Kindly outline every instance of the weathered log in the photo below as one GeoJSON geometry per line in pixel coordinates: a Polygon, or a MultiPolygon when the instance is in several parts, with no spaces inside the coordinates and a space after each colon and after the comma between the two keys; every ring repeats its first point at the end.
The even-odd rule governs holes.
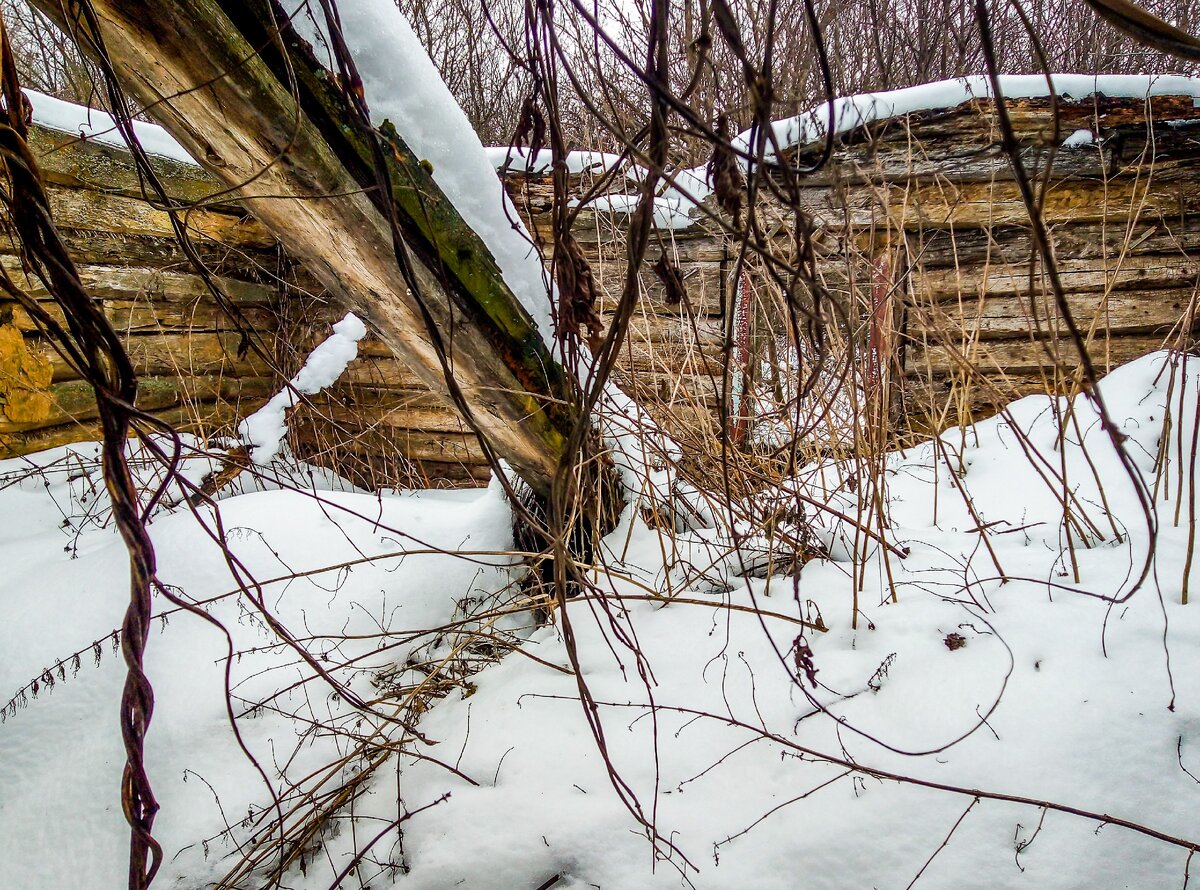
{"type": "MultiPolygon", "coordinates": [[[[1200,251],[1200,215],[1182,217],[1176,213],[1167,215],[1142,214],[1133,224],[1065,221],[1052,228],[1050,232],[1057,257],[1078,260],[1108,258],[1114,261],[1124,253],[1131,255],[1190,255],[1200,251]]],[[[1028,264],[1035,253],[1028,224],[970,229],[926,229],[910,234],[906,248],[917,270],[953,267],[969,267],[986,264],[1028,264]]],[[[870,254],[886,248],[885,233],[864,233],[854,242],[857,250],[870,254]]]]}
{"type": "MultiPolygon", "coordinates": [[[[271,378],[233,378],[216,375],[185,377],[173,376],[141,376],[138,382],[138,407],[150,413],[156,413],[171,408],[221,402],[240,405],[243,411],[252,411],[275,392],[276,386],[271,378]]],[[[23,433],[95,419],[99,416],[95,396],[91,386],[82,381],[69,381],[48,387],[49,408],[45,415],[22,422],[0,418],[0,434],[23,433]]]]}
{"type": "MultiPolygon", "coordinates": [[[[1108,290],[1148,290],[1160,288],[1177,288],[1195,285],[1200,277],[1200,266],[1194,258],[1177,253],[1163,256],[1130,255],[1107,258],[1060,258],[1056,264],[1065,292],[1084,293],[1108,290]]],[[[1041,262],[994,264],[956,269],[917,270],[911,277],[914,302],[940,302],[985,297],[1042,294],[1049,288],[1039,273],[1041,262]]]]}
{"type": "MultiPolygon", "coordinates": [[[[137,199],[143,198],[142,183],[128,150],[35,125],[30,128],[29,143],[40,164],[42,173],[46,182],[78,189],[121,195],[137,199]]],[[[150,160],[171,197],[190,202],[206,200],[219,190],[218,183],[198,166],[173,159],[154,156],[150,160]]],[[[235,204],[222,205],[223,210],[234,212],[235,204]]]]}
{"type": "MultiPolygon", "coordinates": [[[[469,433],[432,432],[396,427],[375,426],[367,430],[356,431],[352,440],[341,444],[342,447],[364,455],[393,453],[411,461],[428,461],[457,463],[473,466],[486,466],[486,459],[476,437],[469,433]]],[[[323,436],[307,432],[300,426],[300,439],[314,444],[329,443],[323,436]]]]}
{"type": "MultiPolygon", "coordinates": [[[[1028,340],[1030,333],[1039,329],[1048,334],[1062,329],[1062,321],[1052,296],[1041,292],[1031,302],[1028,297],[994,296],[978,299],[965,296],[963,300],[936,304],[917,303],[907,307],[907,335],[914,340],[944,341],[949,342],[1022,338],[1028,340]]],[[[1166,334],[1176,326],[1192,300],[1194,292],[1193,288],[1116,291],[1106,293],[1068,293],[1067,302],[1074,317],[1088,327],[1093,321],[1111,336],[1142,333],[1166,334]]]]}
{"type": "MultiPolygon", "coordinates": [[[[1152,178],[1121,178],[1108,181],[1088,181],[1074,180],[1052,184],[1045,194],[1043,217],[1048,225],[1083,222],[1120,221],[1139,216],[1176,216],[1200,213],[1200,187],[1195,180],[1162,181],[1152,178]]],[[[911,229],[926,227],[980,228],[1007,225],[1022,225],[1028,223],[1028,214],[1015,183],[1007,180],[982,183],[940,183],[914,186],[908,190],[893,185],[887,213],[893,225],[911,229]]],[[[867,214],[857,207],[867,199],[855,193],[849,203],[855,225],[867,214]]]]}
{"type": "MultiPolygon", "coordinates": [[[[258,406],[255,402],[243,406],[226,401],[208,403],[197,403],[149,413],[180,431],[206,434],[231,433],[235,425],[246,412],[258,406]]],[[[101,439],[102,429],[98,421],[73,421],[62,425],[14,433],[0,433],[0,450],[13,455],[29,454],[63,445],[101,439]]]]}
{"type": "MultiPolygon", "coordinates": [[[[264,361],[252,352],[241,353],[242,337],[237,332],[220,333],[151,333],[128,336],[123,341],[139,375],[162,376],[174,374],[185,376],[221,373],[233,377],[270,377],[273,371],[264,361]]],[[[48,355],[53,367],[53,381],[59,382],[77,379],[78,375],[56,352],[50,351],[48,355]]]]}
{"type": "MultiPolygon", "coordinates": [[[[190,303],[210,298],[210,293],[200,276],[156,268],[126,266],[122,267],[80,264],[78,270],[81,280],[93,297],[103,300],[190,303]]],[[[269,307],[278,301],[276,289],[268,285],[217,276],[216,280],[230,301],[241,307],[269,307]]],[[[52,300],[37,276],[26,276],[17,257],[0,255],[0,266],[35,300],[52,300]]]]}
{"type": "MultiPolygon", "coordinates": [[[[1048,341],[1044,346],[1027,338],[1023,340],[982,341],[968,344],[935,344],[910,346],[905,367],[909,377],[964,374],[976,379],[988,376],[1012,374],[1033,374],[1052,369],[1056,363],[1049,357],[1054,355],[1063,367],[1074,369],[1080,360],[1070,340],[1062,339],[1048,341]]],[[[1163,345],[1162,337],[1135,335],[1108,338],[1099,336],[1088,345],[1089,354],[1099,370],[1104,373],[1119,365],[1158,349],[1163,345]]]]}
{"type": "MultiPolygon", "coordinates": [[[[100,229],[84,230],[64,230],[59,231],[73,261],[81,265],[151,268],[188,273],[193,271],[192,264],[174,237],[140,236],[114,233],[100,229]]],[[[217,275],[251,281],[268,282],[278,273],[280,264],[277,245],[267,250],[247,250],[207,239],[193,240],[193,248],[205,264],[217,275]]],[[[0,237],[0,256],[17,255],[16,246],[0,237]]]]}
{"type": "MultiPolygon", "coordinates": [[[[174,238],[168,212],[156,208],[141,199],[110,195],[99,201],[95,193],[80,189],[48,186],[47,191],[56,225],[62,230],[100,230],[120,235],[174,238]]],[[[195,238],[253,250],[264,250],[273,247],[276,241],[270,232],[255,220],[199,208],[186,214],[187,229],[195,238]]]]}

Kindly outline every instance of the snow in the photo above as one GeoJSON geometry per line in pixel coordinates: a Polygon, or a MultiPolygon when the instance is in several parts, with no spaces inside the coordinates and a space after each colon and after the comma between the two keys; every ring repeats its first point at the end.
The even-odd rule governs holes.
{"type": "MultiPolygon", "coordinates": [[[[882,92],[861,94],[835,99],[832,104],[834,134],[842,134],[863,125],[888,118],[953,107],[970,100],[992,98],[991,83],[986,76],[977,75],[882,92]]],[[[1057,96],[1079,102],[1097,94],[1115,98],[1148,98],[1158,96],[1188,96],[1200,101],[1200,78],[1172,75],[1109,75],[1053,74],[1049,78],[1057,96]]],[[[781,149],[818,142],[825,137],[830,119],[831,103],[822,104],[797,116],[773,122],[772,134],[781,149]]],[[[1038,98],[1050,95],[1045,75],[1000,75],[1000,90],[1007,98],[1038,98]]],[[[735,139],[735,146],[748,151],[750,134],[749,130],[735,139]]]]}
{"type": "Polygon", "coordinates": [[[355,314],[347,313],[342,320],[332,326],[333,332],[310,353],[303,366],[286,387],[271,398],[264,406],[248,417],[239,426],[239,431],[254,463],[261,465],[269,464],[279,453],[287,433],[285,418],[286,412],[297,404],[297,394],[313,395],[332,385],[358,355],[358,344],[366,335],[365,325],[355,314]]]}
{"type": "MultiPolygon", "coordinates": [[[[834,134],[840,135],[873,122],[917,113],[951,108],[969,100],[992,98],[991,81],[981,74],[894,90],[841,97],[772,124],[765,154],[768,161],[776,156],[776,151],[814,144],[826,138],[832,108],[834,134]]],[[[1172,75],[1109,75],[1051,74],[1050,79],[1059,98],[1078,102],[1097,95],[1115,98],[1147,98],[1159,96],[1188,96],[1200,105],[1200,78],[1172,75]]],[[[656,203],[656,219],[666,228],[685,228],[694,222],[688,211],[708,198],[712,191],[704,165],[671,172],[670,184],[656,203]]],[[[1000,75],[1001,92],[1008,98],[1038,98],[1050,95],[1045,75],[1000,75]]],[[[731,140],[736,151],[752,153],[752,130],[746,130],[731,140]]],[[[612,210],[629,212],[637,202],[630,200],[612,202],[611,196],[603,199],[612,210]]],[[[1063,147],[1072,148],[1086,144],[1079,132],[1071,135],[1063,147]]],[[[628,176],[638,182],[644,174],[643,169],[631,165],[628,176]]]]}
{"type": "MultiPolygon", "coordinates": [[[[688,214],[687,209],[695,203],[675,192],[653,198],[653,220],[655,225],[661,229],[685,229],[694,222],[688,214]]],[[[601,213],[620,215],[628,215],[635,211],[642,198],[641,194],[602,194],[591,200],[587,206],[601,213]]],[[[572,200],[571,206],[578,206],[580,202],[572,200]]]]}
{"type": "MultiPolygon", "coordinates": [[[[483,149],[496,170],[542,174],[550,172],[552,168],[552,154],[547,148],[531,155],[527,149],[505,146],[488,146],[483,149]]],[[[620,167],[623,162],[620,155],[598,151],[577,150],[567,152],[565,160],[568,172],[572,174],[588,173],[601,174],[620,167]]]]}
{"type": "MultiPolygon", "coordinates": [[[[125,142],[110,114],[105,112],[63,101],[33,90],[22,90],[30,100],[33,110],[33,123],[42,127],[79,136],[81,139],[125,149],[125,142]]],[[[199,166],[179,143],[160,126],[142,121],[133,121],[134,132],[147,153],[195,166],[199,166]]]]}
{"type": "MultiPolygon", "coordinates": [[[[283,882],[299,890],[328,888],[357,847],[400,815],[430,805],[381,839],[356,878],[373,887],[541,887],[679,887],[682,874],[700,888],[905,887],[956,888],[1182,887],[1188,850],[1111,823],[1124,818],[1193,844],[1200,775],[1200,605],[1182,606],[1200,362],[1156,353],[1115,371],[1100,386],[1138,475],[1127,477],[1090,404],[1077,400],[1065,440],[1056,432],[1064,403],[1041,395],[1014,402],[1002,415],[891,455],[877,477],[838,461],[807,466],[779,490],[705,514],[709,525],[667,534],[644,525],[644,508],[671,486],[668,456],[640,453],[636,429],[614,435],[621,471],[638,495],[605,543],[606,568],[595,577],[607,600],[580,598],[567,605],[577,659],[597,708],[610,761],[662,838],[660,859],[615,791],[582,709],[561,624],[532,628],[518,610],[506,618],[514,652],[484,667],[422,714],[410,754],[390,753],[317,853],[283,882]],[[826,553],[787,576],[788,548],[735,516],[792,506],[776,530],[811,529],[826,553]],[[844,518],[877,502],[885,507],[887,540],[904,558],[859,534],[844,518]],[[795,644],[803,619],[828,629],[803,629],[819,686],[796,680],[795,644]],[[1136,496],[1138,486],[1154,493],[1158,531],[1154,544],[1136,496]],[[738,568],[762,551],[776,556],[776,570],[743,577],[738,568]],[[1052,472],[1065,474],[1077,528],[1068,527],[1052,472]],[[1142,590],[1131,588],[1148,556],[1153,570],[1142,590]],[[959,790],[946,791],[891,779],[891,774],[959,790]],[[1045,802],[1109,817],[1074,816],[1045,802]]],[[[0,626],[8,628],[0,684],[10,692],[79,649],[83,665],[0,725],[0,833],[6,888],[74,886],[83,860],[92,886],[120,885],[126,836],[116,796],[121,750],[115,719],[122,669],[107,647],[94,667],[90,645],[117,625],[127,596],[124,546],[104,515],[94,446],[75,446],[0,464],[0,626]],[[74,856],[54,855],[69,836],[74,856]]],[[[260,602],[354,693],[373,700],[397,666],[448,657],[455,644],[438,626],[514,600],[510,513],[496,486],[482,492],[308,492],[281,489],[230,494],[218,503],[226,541],[265,586],[260,602]]],[[[148,740],[148,766],[163,808],[156,829],[167,850],[163,887],[204,887],[231,867],[225,827],[243,844],[250,830],[236,821],[270,804],[261,780],[235,746],[224,714],[224,639],[204,622],[177,612],[150,640],[146,664],[159,701],[148,740]]],[[[262,624],[260,606],[236,587],[203,526],[213,514],[161,510],[151,525],[164,580],[200,602],[234,634],[233,688],[238,709],[269,702],[238,719],[244,738],[279,788],[339,759],[362,720],[262,624]],[[323,718],[346,734],[308,732],[311,718],[323,718]]],[[[187,472],[198,479],[210,464],[200,459],[187,472]]]]}
{"type": "MultiPolygon", "coordinates": [[[[0,550],[4,552],[5,583],[0,600],[0,622],[25,634],[6,633],[0,680],[8,694],[74,651],[84,650],[78,669],[67,658],[64,678],[0,725],[0,821],[7,835],[0,845],[6,890],[79,886],[82,868],[88,888],[125,886],[127,835],[117,793],[124,756],[116,717],[124,666],[107,641],[128,599],[127,554],[112,525],[99,526],[93,505],[104,498],[94,447],[82,444],[0,464],[0,550]],[[72,857],[55,854],[64,836],[71,836],[72,857]],[[100,640],[98,666],[91,641],[100,640]]],[[[495,603],[513,580],[512,558],[490,553],[511,548],[510,512],[499,490],[378,494],[280,489],[228,496],[218,503],[225,538],[245,568],[262,582],[262,602],[348,689],[373,698],[378,669],[446,652],[419,633],[495,603]]],[[[162,812],[154,828],[168,851],[160,886],[204,887],[222,871],[226,842],[211,837],[271,799],[229,730],[224,695],[225,639],[207,623],[177,612],[156,596],[156,618],[146,654],[146,668],[155,679],[156,709],[146,752],[162,812]]],[[[198,602],[230,631],[237,656],[230,665],[235,711],[266,700],[266,709],[245,713],[239,721],[249,748],[281,787],[275,770],[287,764],[292,782],[337,757],[339,739],[307,733],[305,720],[320,717],[352,726],[363,719],[325,687],[314,687],[311,672],[263,626],[262,611],[234,582],[225,561],[199,522],[214,526],[214,512],[179,509],[158,515],[150,526],[163,580],[198,602]]],[[[212,462],[198,459],[187,472],[198,479],[212,462]]]]}
{"type": "MultiPolygon", "coordinates": [[[[389,119],[414,153],[431,165],[434,180],[492,253],[510,287],[530,315],[547,345],[554,342],[549,293],[542,261],[498,177],[492,160],[408,23],[392,0],[345,0],[338,5],[344,37],[363,81],[365,95],[376,126],[389,119]]],[[[329,51],[322,12],[307,0],[285,0],[284,5],[300,35],[313,44],[319,59],[332,70],[337,70],[329,51]]]]}
{"type": "Polygon", "coordinates": [[[1067,149],[1084,147],[1095,144],[1096,138],[1090,129],[1077,129],[1070,134],[1062,143],[1062,147],[1067,149]]]}

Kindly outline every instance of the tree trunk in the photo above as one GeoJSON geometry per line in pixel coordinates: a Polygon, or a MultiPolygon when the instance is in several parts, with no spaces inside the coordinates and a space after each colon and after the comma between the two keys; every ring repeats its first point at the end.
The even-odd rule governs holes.
{"type": "MultiPolygon", "coordinates": [[[[285,39],[271,39],[269,0],[92,0],[103,44],[122,85],[219,181],[234,190],[246,206],[339,302],[375,327],[385,342],[436,392],[450,397],[434,338],[442,338],[463,403],[485,441],[541,498],[546,498],[579,411],[572,387],[528,315],[505,282],[492,255],[396,133],[387,131],[387,166],[398,218],[423,303],[438,333],[430,334],[418,297],[410,291],[397,261],[384,196],[375,191],[374,136],[347,104],[339,86],[279,16],[285,39]],[[287,87],[289,66],[295,77],[296,95],[287,87]]],[[[85,23],[65,19],[61,0],[34,0],[34,4],[87,44],[85,23]]]]}

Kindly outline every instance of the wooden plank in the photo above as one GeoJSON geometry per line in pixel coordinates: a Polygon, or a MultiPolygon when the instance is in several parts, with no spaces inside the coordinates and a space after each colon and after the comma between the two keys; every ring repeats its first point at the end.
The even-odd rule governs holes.
{"type": "Polygon", "coordinates": [[[12,422],[30,422],[42,420],[50,414],[51,406],[46,390],[52,378],[53,366],[43,344],[25,338],[17,328],[0,320],[0,416],[12,422]]]}
{"type": "Polygon", "coordinates": [[[415,390],[427,392],[431,391],[415,373],[402,361],[391,356],[381,357],[371,355],[361,358],[352,363],[340,379],[340,383],[410,391],[415,390]]]}
{"type": "MultiPolygon", "coordinates": [[[[111,146],[72,134],[39,126],[35,123],[29,130],[29,143],[38,161],[44,178],[51,183],[109,194],[118,194],[139,199],[143,197],[142,187],[132,155],[123,147],[111,146]]],[[[207,199],[219,190],[217,182],[196,165],[151,154],[150,163],[169,196],[187,202],[197,202],[207,199]]]]}
{"type": "Polygon", "coordinates": [[[364,439],[346,438],[322,429],[294,427],[292,439],[297,456],[312,463],[330,468],[341,476],[369,489],[393,487],[416,488],[478,487],[486,485],[490,477],[490,469],[487,465],[455,461],[413,460],[401,454],[394,443],[364,439]]]}
{"type": "MultiPolygon", "coordinates": [[[[1140,254],[1107,260],[1096,258],[1060,258],[1056,264],[1064,292],[1075,293],[1193,287],[1200,279],[1200,259],[1179,254],[1154,256],[1140,254]]],[[[918,304],[966,298],[1044,294],[1049,286],[1037,272],[1041,267],[1039,262],[915,270],[911,275],[911,302],[918,304]],[[1031,269],[1035,273],[1031,281],[1031,269]]]]}
{"type": "MultiPolygon", "coordinates": [[[[0,456],[11,457],[29,454],[67,444],[100,440],[102,433],[99,423],[94,421],[68,423],[58,426],[17,433],[0,433],[0,456]]],[[[206,435],[230,433],[242,415],[238,408],[225,401],[171,408],[152,414],[182,432],[190,432],[206,435]]],[[[239,407],[246,410],[253,410],[253,403],[239,407]]]]}
{"type": "MultiPolygon", "coordinates": [[[[1059,339],[1045,343],[1022,340],[983,341],[965,345],[930,344],[926,345],[911,344],[906,353],[905,370],[908,377],[928,376],[933,377],[962,373],[978,375],[1011,374],[1032,374],[1052,368],[1054,363],[1047,354],[1047,349],[1067,369],[1078,367],[1078,356],[1069,340],[1059,339]]],[[[1163,343],[1161,337],[1135,335],[1109,338],[1097,338],[1089,346],[1089,352],[1098,370],[1102,372],[1161,348],[1163,343]]]]}
{"type": "MultiPolygon", "coordinates": [[[[180,375],[185,377],[219,373],[235,377],[272,377],[272,369],[251,351],[238,357],[241,335],[233,333],[164,334],[151,333],[130,335],[123,340],[138,375],[154,376],[180,375]]],[[[57,353],[51,353],[54,371],[53,381],[60,382],[76,379],[77,375],[57,353]]]]}
{"type": "MultiPolygon", "coordinates": [[[[202,376],[187,378],[157,376],[139,378],[137,406],[153,414],[174,407],[209,404],[222,401],[241,406],[263,404],[278,388],[271,378],[253,378],[237,379],[220,376],[202,376]]],[[[35,421],[19,423],[0,419],[0,434],[22,432],[59,426],[75,421],[93,420],[99,416],[93,388],[81,380],[50,385],[47,391],[50,401],[50,409],[46,416],[35,421]]]]}
{"type": "MultiPolygon", "coordinates": [[[[56,225],[63,230],[97,230],[126,235],[166,238],[174,237],[169,215],[142,200],[116,195],[103,195],[84,189],[74,189],[48,185],[47,192],[56,225]]],[[[196,239],[207,239],[224,245],[263,251],[278,243],[265,227],[251,218],[243,218],[201,209],[186,213],[186,226],[196,239]]]]}
{"type": "Polygon", "coordinates": [[[325,430],[319,424],[297,424],[294,428],[297,437],[309,447],[328,447],[332,438],[336,441],[338,449],[363,456],[377,455],[391,452],[407,460],[485,466],[486,462],[477,439],[472,434],[432,433],[392,427],[377,427],[354,432],[352,437],[325,430]]]}
{"type": "MultiPolygon", "coordinates": [[[[1051,233],[1057,256],[1078,260],[1106,258],[1113,262],[1121,255],[1168,255],[1183,256],[1200,254],[1200,214],[1181,218],[1178,214],[1159,216],[1144,214],[1131,226],[1119,223],[1065,221],[1053,227],[1051,233]]],[[[905,235],[906,253],[918,269],[965,267],[980,264],[1027,264],[1035,253],[1028,225],[958,229],[927,229],[905,235]]],[[[855,242],[855,250],[871,254],[887,248],[887,232],[865,233],[855,242]]]]}
{"type": "Polygon", "coordinates": [[[371,390],[356,390],[353,396],[343,400],[348,389],[341,387],[334,393],[322,393],[312,398],[313,408],[304,408],[299,410],[314,417],[315,422],[332,421],[347,430],[382,429],[402,429],[424,433],[444,432],[458,434],[469,434],[469,430],[457,412],[441,404],[437,404],[432,393],[415,394],[412,398],[397,398],[395,392],[384,392],[382,398],[371,398],[371,390]]]}
{"type": "MultiPolygon", "coordinates": [[[[906,306],[908,336],[917,343],[925,340],[955,342],[973,339],[1029,338],[1030,333],[1039,329],[1047,333],[1062,332],[1062,322],[1052,297],[1040,293],[1031,301],[1026,297],[990,296],[986,298],[933,304],[916,303],[906,306]]],[[[1110,334],[1166,334],[1179,323],[1193,298],[1193,288],[1101,293],[1070,293],[1066,300],[1076,322],[1086,328],[1095,324],[1098,330],[1110,334]]]]}
{"type": "MultiPolygon", "coordinates": [[[[1165,182],[1143,179],[1119,178],[1105,182],[1076,180],[1051,185],[1045,196],[1043,215],[1048,224],[1123,220],[1140,215],[1200,214],[1200,181],[1165,182]]],[[[1015,183],[1007,181],[978,183],[917,185],[910,189],[894,186],[888,190],[887,215],[892,225],[908,229],[928,227],[982,228],[1003,225],[1022,225],[1028,223],[1028,215],[1015,183]]],[[[851,225],[862,225],[863,209],[848,216],[851,225]]],[[[861,197],[853,194],[848,202],[853,210],[865,203],[861,197]]]]}
{"type": "MultiPolygon", "coordinates": [[[[103,305],[104,313],[119,333],[132,334],[159,332],[180,334],[214,332],[235,330],[235,322],[211,301],[198,300],[194,303],[160,303],[156,305],[105,300],[103,305]]],[[[13,324],[24,333],[34,333],[39,331],[37,324],[19,304],[0,300],[0,320],[10,317],[13,324]]],[[[257,308],[242,308],[242,317],[253,331],[268,332],[277,329],[279,320],[273,311],[257,308]]],[[[41,307],[60,324],[66,322],[61,310],[55,303],[45,302],[41,307]]]]}
{"type": "MultiPolygon", "coordinates": [[[[92,296],[99,299],[125,301],[149,300],[155,302],[191,302],[212,298],[207,287],[198,275],[150,267],[117,266],[82,264],[77,267],[82,283],[92,296]]],[[[272,306],[280,301],[277,287],[254,282],[218,276],[216,280],[231,301],[240,306],[272,306]]],[[[15,282],[36,300],[53,299],[35,276],[26,276],[22,270],[19,259],[13,256],[0,256],[0,264],[15,282]]]]}
{"type": "MultiPolygon", "coordinates": [[[[97,265],[158,268],[185,273],[193,272],[191,262],[173,237],[139,236],[99,230],[74,230],[64,229],[59,231],[73,261],[82,265],[97,265]]],[[[295,264],[281,263],[277,245],[265,249],[235,248],[204,238],[193,239],[193,247],[201,259],[215,274],[247,281],[272,282],[282,264],[290,279],[294,274],[289,267],[295,264]]],[[[13,255],[18,251],[7,238],[0,237],[0,254],[13,255]]]]}

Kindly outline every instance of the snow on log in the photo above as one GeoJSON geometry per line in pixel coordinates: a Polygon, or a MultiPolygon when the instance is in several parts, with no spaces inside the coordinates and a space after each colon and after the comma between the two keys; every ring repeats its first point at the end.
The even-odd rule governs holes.
{"type": "Polygon", "coordinates": [[[344,318],[333,326],[333,333],[311,352],[304,365],[287,386],[271,398],[268,403],[239,424],[239,431],[250,452],[251,461],[259,465],[268,464],[276,457],[287,433],[285,412],[297,404],[297,394],[314,395],[332,385],[358,355],[358,344],[366,334],[366,329],[361,320],[352,313],[347,313],[344,318]]]}

